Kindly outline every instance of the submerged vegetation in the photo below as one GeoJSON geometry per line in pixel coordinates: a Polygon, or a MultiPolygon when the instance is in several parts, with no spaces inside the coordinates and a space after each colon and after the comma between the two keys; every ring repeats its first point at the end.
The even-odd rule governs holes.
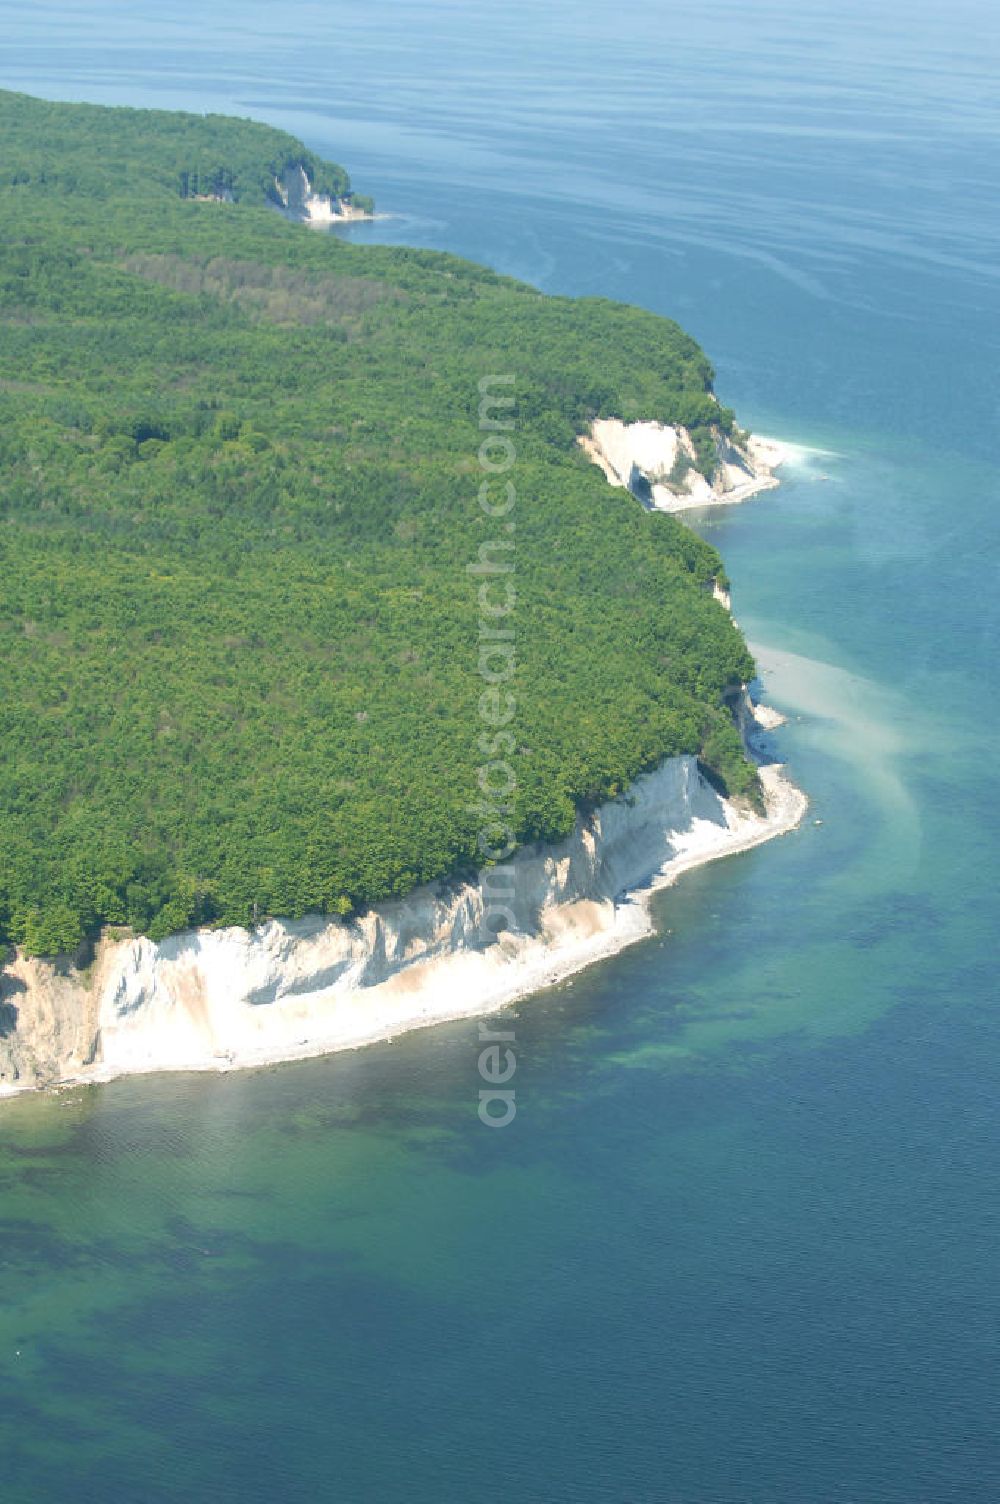
{"type": "Polygon", "coordinates": [[[320,191],[346,191],[346,175],[277,130],[220,118],[54,105],[0,93],[0,937],[40,954],[68,950],[109,922],[161,937],[195,923],[249,923],[267,914],[342,913],[479,864],[478,581],[466,571],[500,526],[479,507],[479,384],[484,375],[511,373],[516,397],[516,649],[512,821],[520,841],[565,835],[579,807],[614,794],[668,755],[696,753],[731,792],[756,787],[722,696],[753,671],[744,642],[709,587],[723,573],[717,553],[671,517],[646,513],[584,460],[574,440],[593,416],[654,417],[692,429],[701,465],[711,466],[713,426],[730,432],[734,417],[711,396],[711,369],[700,348],[671,321],[602,300],[556,299],[445,254],[353,244],[289,224],[266,205],[276,165],[303,162],[320,191]],[[224,173],[234,203],[181,196],[183,173],[224,173]]]}

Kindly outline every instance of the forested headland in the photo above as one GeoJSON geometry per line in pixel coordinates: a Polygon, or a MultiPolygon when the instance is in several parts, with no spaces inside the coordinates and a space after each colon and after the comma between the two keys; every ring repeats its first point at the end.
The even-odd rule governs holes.
{"type": "Polygon", "coordinates": [[[318,192],[350,193],[347,175],[283,133],[250,121],[47,103],[0,92],[0,939],[41,955],[68,951],[109,924],[160,937],[191,925],[353,910],[480,864],[479,584],[466,569],[498,529],[479,504],[480,380],[510,372],[516,399],[516,642],[513,824],[520,842],[564,836],[580,809],[617,793],[668,755],[693,753],[730,792],[753,793],[756,784],[723,696],[754,671],[745,643],[709,587],[724,575],[718,554],[672,517],[649,514],[584,460],[575,439],[593,417],[654,418],[690,428],[702,466],[713,464],[712,427],[731,432],[734,415],[715,401],[708,359],[676,323],[606,300],[556,298],[445,254],[358,244],[290,224],[271,209],[274,173],[303,164],[318,192]]]}

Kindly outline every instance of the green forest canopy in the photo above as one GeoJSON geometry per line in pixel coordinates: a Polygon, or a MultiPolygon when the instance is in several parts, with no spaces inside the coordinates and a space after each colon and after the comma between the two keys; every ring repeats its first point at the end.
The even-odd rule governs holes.
{"type": "Polygon", "coordinates": [[[315,192],[350,199],[359,207],[371,207],[372,199],[354,195],[345,168],[322,160],[289,134],[256,122],[217,115],[48,102],[0,90],[0,128],[4,147],[0,165],[0,186],[31,187],[38,191],[84,195],[97,200],[162,198],[165,192],[185,197],[226,195],[243,203],[280,205],[277,183],[290,168],[303,167],[315,192]]]}
{"type": "Polygon", "coordinates": [[[481,378],[511,372],[516,396],[516,643],[513,822],[521,842],[567,834],[579,809],[616,793],[668,755],[695,753],[725,788],[753,796],[757,787],[723,696],[754,671],[744,641],[709,589],[724,574],[716,552],[673,518],[648,513],[583,458],[575,439],[593,416],[653,417],[692,428],[703,469],[712,465],[712,426],[731,431],[734,417],[713,398],[708,360],[676,323],[606,300],[556,298],[445,254],[356,244],[290,224],[265,204],[275,165],[300,160],[320,184],[346,184],[346,175],[282,133],[249,121],[46,103],[0,92],[0,936],[42,955],[69,950],[108,923],[160,937],[197,923],[248,923],[263,915],[341,914],[479,864],[479,580],[466,570],[501,527],[478,506],[481,378]],[[236,203],[182,197],[181,173],[201,164],[227,173],[236,203]]]}

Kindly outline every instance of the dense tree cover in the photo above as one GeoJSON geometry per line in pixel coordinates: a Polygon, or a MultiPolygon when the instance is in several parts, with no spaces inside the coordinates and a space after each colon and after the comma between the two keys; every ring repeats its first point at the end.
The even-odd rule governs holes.
{"type": "Polygon", "coordinates": [[[137,197],[159,196],[165,189],[182,197],[223,196],[247,203],[280,203],[274,182],[290,168],[303,166],[316,193],[350,198],[360,207],[371,207],[370,198],[353,195],[346,169],[317,157],[292,136],[259,123],[222,116],[47,102],[0,90],[0,126],[4,148],[0,166],[0,185],[87,196],[102,201],[128,194],[137,197]]]}
{"type": "Polygon", "coordinates": [[[698,346],[673,323],[608,301],[556,299],[447,255],[355,244],[295,226],[256,204],[182,200],[172,153],[192,134],[243,182],[263,181],[287,137],[243,122],[41,104],[0,93],[0,163],[63,163],[42,193],[8,177],[0,202],[0,935],[41,954],[69,949],[108,922],[160,937],[193,923],[248,922],[267,914],[342,913],[480,863],[479,577],[467,572],[484,546],[509,538],[516,587],[512,822],[521,841],[565,834],[579,808],[615,793],[667,755],[696,752],[731,791],[756,791],[723,695],[753,671],[743,640],[709,588],[723,573],[717,553],[674,519],[645,512],[583,459],[575,437],[594,415],[651,416],[692,426],[710,463],[712,424],[731,431],[734,419],[711,395],[712,371],[698,346]],[[516,400],[513,532],[479,506],[480,378],[511,372],[516,400]]]}

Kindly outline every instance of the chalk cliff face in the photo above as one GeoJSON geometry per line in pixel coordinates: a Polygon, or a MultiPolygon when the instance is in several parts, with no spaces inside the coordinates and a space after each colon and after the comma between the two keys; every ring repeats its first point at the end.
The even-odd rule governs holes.
{"type": "Polygon", "coordinates": [[[310,223],[325,224],[371,218],[369,214],[357,208],[348,200],[315,193],[304,169],[300,164],[286,169],[280,178],[274,180],[275,188],[285,213],[291,218],[310,223]]]}
{"type": "Polygon", "coordinates": [[[653,422],[625,423],[618,419],[598,419],[592,423],[590,433],[578,440],[590,459],[600,467],[611,484],[628,489],[646,506],[672,513],[696,507],[737,503],[779,484],[774,472],[785,457],[781,446],[752,436],[744,448],[719,432],[716,437],[717,466],[711,481],[692,467],[696,450],[686,429],[653,422]]]}
{"type": "Polygon", "coordinates": [[[239,929],[189,931],[157,944],[145,938],[103,938],[88,969],[17,957],[0,975],[0,1093],[72,1079],[106,1079],[118,1074],[169,1069],[222,1069],[349,1048],[443,1019],[488,1012],[641,937],[650,928],[645,905],[625,895],[652,882],[667,882],[687,867],[762,841],[797,823],[805,803],[774,767],[761,769],[769,808],[765,816],[734,808],[707,784],[692,757],[678,757],[637,780],[627,794],[580,818],[572,835],[556,846],[524,848],[505,868],[485,869],[475,882],[431,885],[346,923],[319,918],[269,922],[252,933],[239,929]]]}

